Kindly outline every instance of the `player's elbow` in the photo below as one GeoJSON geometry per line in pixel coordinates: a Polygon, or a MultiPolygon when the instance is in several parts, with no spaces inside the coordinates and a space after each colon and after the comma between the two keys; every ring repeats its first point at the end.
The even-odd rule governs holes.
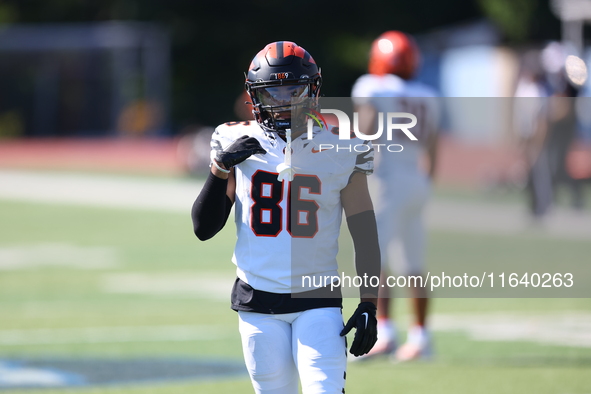
{"type": "MultiPolygon", "coordinates": [[[[211,201],[204,202],[200,200],[201,194],[194,204],[191,211],[191,215],[194,233],[200,241],[204,241],[209,239],[216,235],[224,226],[229,215],[232,203],[223,205],[211,203],[211,201]]],[[[224,196],[226,200],[220,199],[224,202],[228,201],[228,196],[224,196]]]]}
{"type": "Polygon", "coordinates": [[[199,223],[194,223],[193,229],[196,236],[200,241],[205,241],[210,239],[218,232],[214,232],[209,229],[205,228],[206,227],[198,224],[199,223]]]}
{"type": "Polygon", "coordinates": [[[201,241],[205,241],[211,239],[209,238],[213,238],[211,236],[203,234],[197,231],[195,231],[195,234],[197,238],[201,241]]]}

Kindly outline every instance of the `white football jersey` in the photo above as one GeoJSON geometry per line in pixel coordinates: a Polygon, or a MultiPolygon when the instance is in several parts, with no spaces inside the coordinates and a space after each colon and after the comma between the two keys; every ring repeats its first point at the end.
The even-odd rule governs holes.
{"type": "Polygon", "coordinates": [[[357,139],[339,140],[337,135],[326,129],[315,128],[313,138],[308,140],[306,132],[292,141],[292,164],[296,171],[293,181],[279,181],[277,167],[284,162],[286,143],[274,133],[266,132],[254,121],[227,122],[217,127],[212,137],[212,157],[240,137],[246,135],[256,138],[267,153],[254,155],[235,167],[236,187],[235,209],[237,232],[237,240],[233,257],[238,277],[255,289],[275,293],[295,293],[314,289],[310,286],[302,287],[302,275],[319,278],[338,274],[337,254],[342,215],[340,192],[348,183],[354,171],[359,171],[366,174],[373,172],[373,149],[371,143],[357,139]]]}
{"type": "MultiPolygon", "coordinates": [[[[382,133],[381,137],[373,141],[374,147],[378,152],[376,158],[380,163],[376,165],[376,176],[388,178],[398,169],[403,169],[407,172],[419,169],[419,165],[424,148],[424,142],[430,134],[438,132],[440,120],[440,106],[437,93],[434,89],[422,83],[415,81],[408,81],[391,74],[380,76],[369,74],[365,74],[358,79],[352,88],[352,96],[357,103],[369,103],[379,112],[386,114],[390,112],[406,112],[417,116],[417,125],[408,130],[419,140],[415,141],[411,140],[399,129],[394,132],[390,141],[386,141],[386,131],[382,133]],[[400,152],[390,152],[378,145],[400,144],[404,149],[400,152]]],[[[406,118],[400,123],[409,123],[406,118]]]]}

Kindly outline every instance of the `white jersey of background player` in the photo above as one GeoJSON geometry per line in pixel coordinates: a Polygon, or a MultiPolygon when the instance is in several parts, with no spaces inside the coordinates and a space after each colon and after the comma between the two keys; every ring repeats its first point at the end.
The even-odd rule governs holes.
{"type": "Polygon", "coordinates": [[[192,214],[195,233],[202,241],[212,237],[225,225],[231,208],[235,203],[237,238],[233,259],[237,267],[237,277],[232,292],[232,309],[238,312],[245,363],[256,393],[296,394],[301,383],[303,393],[344,392],[347,355],[345,336],[352,328],[356,328],[350,352],[356,356],[368,353],[377,339],[376,318],[377,290],[362,286],[360,303],[345,327],[341,313],[342,301],[340,291],[329,295],[325,289],[314,289],[317,278],[337,275],[337,243],[343,211],[355,246],[357,275],[379,276],[380,260],[376,221],[366,179],[373,166],[372,145],[361,140],[349,140],[349,144],[360,145],[362,149],[323,150],[320,145],[346,145],[328,127],[316,128],[309,140],[305,127],[293,130],[298,124],[306,124],[304,113],[315,109],[304,107],[303,101],[316,103],[321,84],[319,68],[309,53],[292,42],[281,41],[269,44],[254,57],[247,74],[246,88],[252,102],[255,121],[231,122],[218,126],[212,138],[212,165],[210,173],[193,207],[192,214]],[[313,281],[303,282],[303,276],[309,276],[313,281]]]}
{"type": "MultiPolygon", "coordinates": [[[[422,212],[430,194],[430,180],[434,175],[436,146],[439,120],[439,106],[436,91],[425,84],[411,80],[419,63],[418,48],[411,37],[401,32],[388,31],[373,42],[368,69],[369,73],[360,77],[356,82],[352,90],[360,120],[360,128],[373,135],[377,129],[375,120],[378,113],[405,112],[415,114],[418,124],[409,130],[419,141],[414,141],[399,130],[394,132],[391,140],[387,140],[385,131],[378,140],[373,141],[376,148],[376,167],[371,188],[375,200],[382,260],[383,278],[389,273],[400,275],[421,275],[424,268],[425,232],[422,220],[422,212]],[[379,145],[399,144],[404,148],[401,152],[390,151],[379,145]]],[[[400,362],[426,355],[430,352],[429,337],[425,329],[427,309],[427,296],[421,289],[410,289],[414,320],[409,332],[407,343],[396,351],[395,356],[400,362]]],[[[381,290],[378,310],[378,342],[369,355],[393,353],[396,349],[395,328],[389,317],[389,291],[385,288],[381,290]]]]}

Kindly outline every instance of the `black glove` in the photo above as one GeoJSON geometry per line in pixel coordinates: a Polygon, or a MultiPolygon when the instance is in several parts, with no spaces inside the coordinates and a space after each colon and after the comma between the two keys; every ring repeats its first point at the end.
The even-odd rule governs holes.
{"type": "Polygon", "coordinates": [[[350,349],[350,353],[357,357],[365,354],[369,352],[377,341],[377,330],[376,307],[372,302],[361,302],[354,313],[350,318],[340,334],[341,336],[345,336],[354,327],[356,327],[356,331],[353,342],[350,349]]]}
{"type": "Polygon", "coordinates": [[[266,152],[261,146],[259,142],[256,138],[245,135],[236,140],[223,151],[218,151],[216,155],[215,160],[218,164],[222,164],[228,170],[234,166],[244,161],[253,154],[265,154],[266,152]]]}

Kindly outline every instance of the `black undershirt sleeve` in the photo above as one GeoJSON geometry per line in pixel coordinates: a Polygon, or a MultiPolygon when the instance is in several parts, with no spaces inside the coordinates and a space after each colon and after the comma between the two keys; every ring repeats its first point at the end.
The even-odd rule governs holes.
{"type": "MultiPolygon", "coordinates": [[[[375,215],[373,210],[369,210],[347,217],[347,224],[352,237],[355,251],[355,263],[357,274],[361,277],[367,275],[367,283],[369,284],[370,278],[374,276],[379,278],[381,267],[381,255],[378,240],[378,235],[375,215]]],[[[374,294],[377,299],[378,288],[369,286],[361,286],[360,291],[361,294],[374,294]]]]}
{"type": "Polygon", "coordinates": [[[229,216],[233,203],[226,194],[228,180],[219,178],[214,175],[210,172],[208,177],[192,208],[191,214],[193,225],[195,235],[202,241],[208,240],[218,233],[224,226],[229,216]]]}

